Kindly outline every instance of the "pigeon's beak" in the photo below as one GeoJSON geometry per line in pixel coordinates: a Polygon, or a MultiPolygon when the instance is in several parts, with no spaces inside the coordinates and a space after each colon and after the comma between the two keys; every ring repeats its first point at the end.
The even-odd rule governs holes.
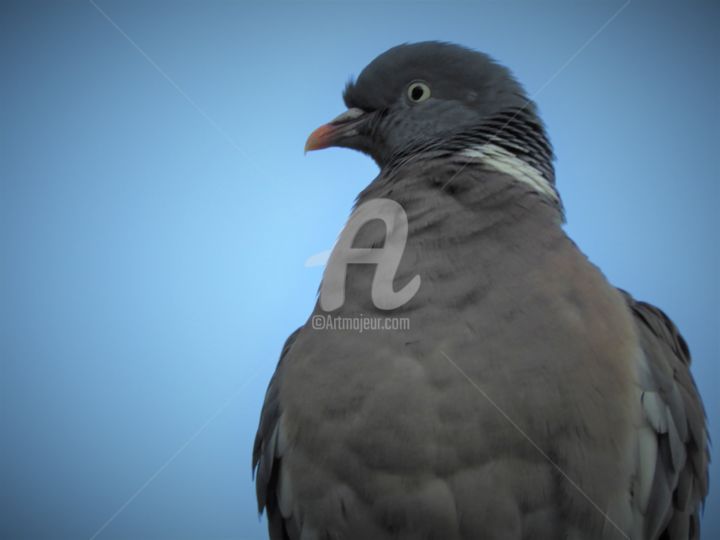
{"type": "Polygon", "coordinates": [[[347,142],[359,135],[358,127],[363,123],[367,115],[364,111],[358,108],[350,108],[326,124],[321,126],[312,132],[307,140],[304,148],[305,152],[322,149],[334,146],[352,146],[347,142]]]}

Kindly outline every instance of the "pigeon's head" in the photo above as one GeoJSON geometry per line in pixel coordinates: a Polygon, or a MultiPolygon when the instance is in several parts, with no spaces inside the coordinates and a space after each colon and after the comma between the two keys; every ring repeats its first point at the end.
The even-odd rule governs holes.
{"type": "Polygon", "coordinates": [[[505,111],[522,110],[531,115],[535,115],[535,108],[509,70],[493,61],[489,56],[457,45],[440,42],[422,42],[396,46],[377,57],[364,69],[355,82],[348,82],[343,97],[348,110],[312,133],[306,142],[306,151],[336,146],[356,149],[369,155],[382,167],[399,154],[410,153],[416,148],[427,148],[461,134],[505,111]]]}

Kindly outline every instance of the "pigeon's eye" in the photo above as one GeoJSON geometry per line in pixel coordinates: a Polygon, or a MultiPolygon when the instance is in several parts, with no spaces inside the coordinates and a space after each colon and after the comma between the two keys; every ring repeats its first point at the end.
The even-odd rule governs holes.
{"type": "Polygon", "coordinates": [[[407,94],[410,101],[418,103],[427,100],[431,96],[431,92],[429,87],[426,83],[422,82],[413,82],[408,86],[407,90],[407,94]]]}

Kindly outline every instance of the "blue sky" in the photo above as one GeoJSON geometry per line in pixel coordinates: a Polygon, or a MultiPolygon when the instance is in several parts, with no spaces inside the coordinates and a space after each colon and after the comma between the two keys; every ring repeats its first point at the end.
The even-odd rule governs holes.
{"type": "MultiPolygon", "coordinates": [[[[694,355],[693,371],[705,401],[714,440],[720,440],[718,418],[718,251],[720,168],[716,153],[720,132],[719,6],[711,2],[670,3],[634,1],[616,15],[623,2],[357,2],[273,3],[215,2],[149,3],[98,0],[91,2],[3,3],[0,12],[0,313],[1,537],[6,538],[150,538],[265,539],[265,522],[258,522],[250,473],[250,452],[262,399],[285,337],[308,318],[323,269],[303,265],[308,257],[331,247],[358,193],[378,172],[369,158],[339,148],[302,156],[308,132],[343,111],[341,92],[346,80],[382,51],[401,42],[442,38],[487,52],[511,68],[536,99],[556,149],[558,184],[567,210],[569,234],[614,283],[661,307],[678,323],[694,355]]],[[[704,518],[705,538],[720,537],[718,493],[711,493],[704,518]]],[[[717,459],[711,471],[711,487],[720,482],[717,459]]]]}

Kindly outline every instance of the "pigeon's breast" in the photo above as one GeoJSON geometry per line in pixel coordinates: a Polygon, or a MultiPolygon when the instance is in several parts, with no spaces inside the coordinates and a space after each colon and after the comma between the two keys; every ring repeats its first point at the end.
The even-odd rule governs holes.
{"type": "MultiPolygon", "coordinates": [[[[348,538],[416,538],[421,532],[429,538],[476,539],[480,531],[503,531],[499,538],[559,537],[569,531],[601,531],[604,519],[590,501],[603,508],[629,477],[623,461],[630,429],[628,360],[636,345],[621,298],[556,225],[543,220],[476,224],[473,208],[417,209],[408,201],[409,239],[395,281],[397,289],[419,274],[422,285],[411,301],[390,313],[375,309],[371,302],[372,265],[359,265],[348,273],[345,305],[330,315],[317,308],[312,316],[402,318],[409,322],[403,330],[309,329],[298,338],[284,366],[281,400],[284,409],[282,423],[290,450],[283,463],[287,488],[307,523],[348,538]]],[[[383,232],[370,226],[361,240],[377,246],[383,232]]]]}

